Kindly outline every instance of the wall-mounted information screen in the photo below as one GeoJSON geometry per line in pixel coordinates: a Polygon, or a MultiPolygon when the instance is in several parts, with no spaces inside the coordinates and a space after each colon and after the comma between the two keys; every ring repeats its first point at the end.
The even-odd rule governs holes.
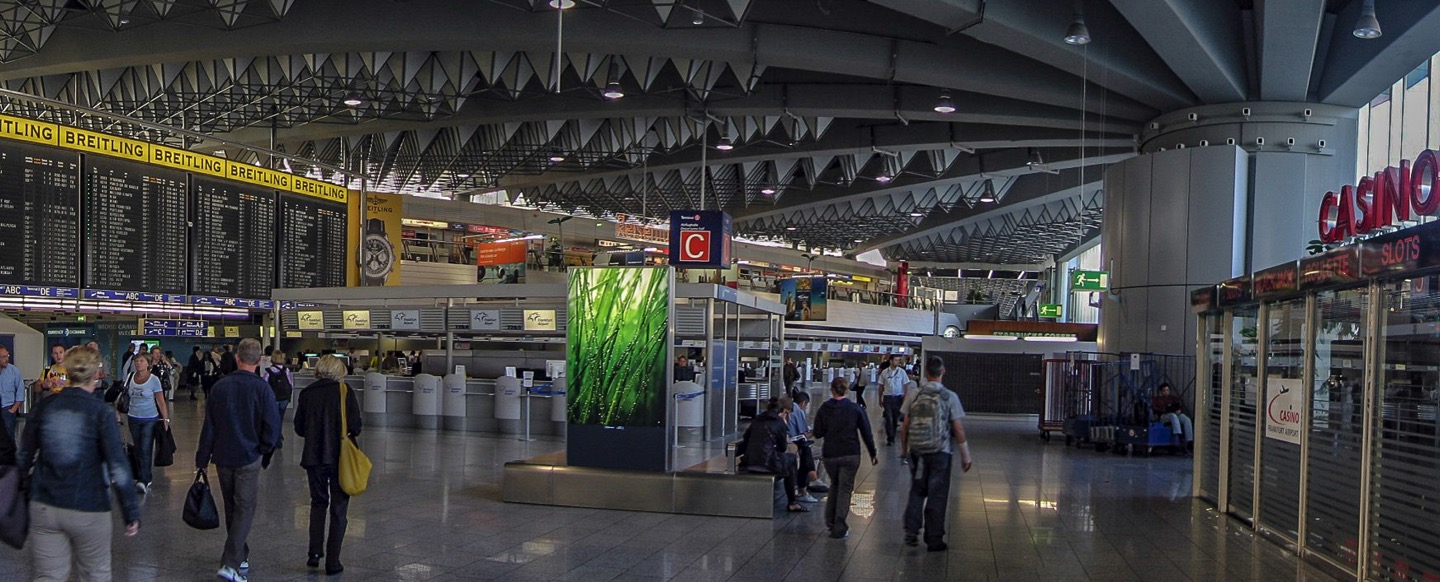
{"type": "Polygon", "coordinates": [[[340,287],[346,286],[347,210],[346,204],[323,201],[315,198],[281,193],[279,197],[279,231],[278,236],[279,288],[340,287]]]}
{"type": "Polygon", "coordinates": [[[186,263],[176,250],[184,248],[187,232],[187,181],[185,172],[163,169],[143,164],[90,155],[85,158],[83,212],[85,219],[85,275],[81,284],[84,288],[178,294],[186,293],[186,263]]]}
{"type": "Polygon", "coordinates": [[[229,297],[268,298],[274,285],[275,263],[275,227],[276,219],[275,192],[251,185],[192,177],[193,187],[194,228],[192,232],[191,275],[190,294],[229,297]]]}
{"type": "Polygon", "coordinates": [[[79,156],[74,153],[5,141],[0,143],[0,284],[66,287],[77,287],[79,275],[80,233],[79,156]]]}

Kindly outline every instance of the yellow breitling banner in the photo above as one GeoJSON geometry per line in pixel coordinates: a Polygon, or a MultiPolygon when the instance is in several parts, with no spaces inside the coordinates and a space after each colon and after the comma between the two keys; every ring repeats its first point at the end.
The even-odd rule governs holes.
{"type": "Polygon", "coordinates": [[[156,144],[16,117],[0,115],[0,137],[59,147],[84,153],[96,154],[142,162],[237,181],[340,203],[348,203],[351,195],[346,187],[222,158],[156,144]]]}

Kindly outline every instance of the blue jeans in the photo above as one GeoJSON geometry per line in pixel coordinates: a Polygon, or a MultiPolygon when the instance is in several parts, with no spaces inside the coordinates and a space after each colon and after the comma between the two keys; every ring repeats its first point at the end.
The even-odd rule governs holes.
{"type": "Polygon", "coordinates": [[[161,421],[157,419],[144,420],[131,417],[127,419],[132,441],[137,450],[139,474],[135,475],[135,482],[149,484],[152,480],[154,456],[153,455],[155,431],[161,421]]]}
{"type": "Polygon", "coordinates": [[[933,453],[920,455],[910,455],[910,465],[912,477],[908,503],[904,515],[904,531],[910,535],[918,535],[923,527],[924,539],[927,545],[935,545],[944,542],[946,516],[949,493],[952,462],[952,453],[933,453]]]}

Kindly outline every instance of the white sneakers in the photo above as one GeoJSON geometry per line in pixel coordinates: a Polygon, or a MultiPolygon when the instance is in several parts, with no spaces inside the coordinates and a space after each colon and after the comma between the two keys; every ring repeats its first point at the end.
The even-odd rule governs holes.
{"type": "Polygon", "coordinates": [[[232,582],[248,582],[248,577],[235,569],[228,566],[222,566],[217,573],[218,578],[232,582]]]}

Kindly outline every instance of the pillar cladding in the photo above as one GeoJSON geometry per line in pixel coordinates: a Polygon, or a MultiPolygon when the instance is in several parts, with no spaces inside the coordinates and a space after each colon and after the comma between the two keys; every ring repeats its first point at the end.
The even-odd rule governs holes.
{"type": "Polygon", "coordinates": [[[1194,353],[1194,318],[1189,311],[1188,294],[1191,288],[1242,274],[1245,269],[1248,155],[1236,146],[1213,146],[1156,152],[1111,165],[1105,175],[1105,212],[1102,230],[1102,266],[1111,272],[1111,292],[1103,305],[1099,340],[1102,351],[1113,352],[1194,353]]]}
{"type": "Polygon", "coordinates": [[[1111,276],[1112,293],[1102,309],[1101,348],[1107,351],[1147,351],[1161,353],[1193,353],[1194,319],[1188,310],[1188,290],[1305,256],[1309,241],[1318,238],[1317,221],[1320,202],[1326,191],[1354,181],[1357,140],[1356,109],[1304,103],[1259,102],[1210,105],[1169,113],[1147,123],[1139,139],[1141,156],[1110,166],[1105,175],[1106,211],[1102,232],[1102,257],[1111,276]]]}

